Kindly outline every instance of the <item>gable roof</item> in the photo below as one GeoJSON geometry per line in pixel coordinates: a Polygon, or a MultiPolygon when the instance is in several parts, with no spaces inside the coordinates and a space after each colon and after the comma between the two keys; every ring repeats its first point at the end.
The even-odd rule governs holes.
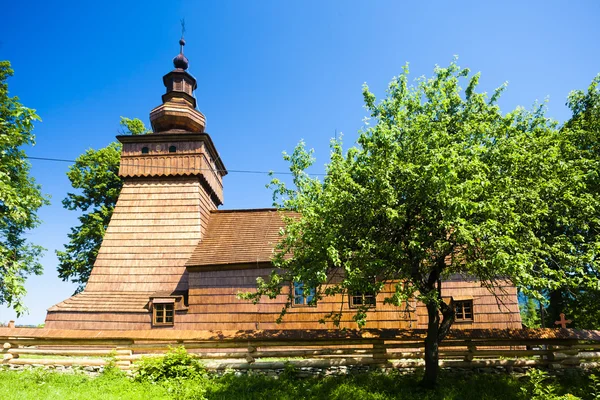
{"type": "Polygon", "coordinates": [[[196,247],[191,257],[186,263],[186,267],[201,266],[258,263],[270,262],[272,257],[275,244],[280,240],[280,230],[286,225],[282,217],[299,215],[297,213],[277,211],[276,209],[247,209],[245,210],[216,210],[211,212],[205,235],[196,247]]]}

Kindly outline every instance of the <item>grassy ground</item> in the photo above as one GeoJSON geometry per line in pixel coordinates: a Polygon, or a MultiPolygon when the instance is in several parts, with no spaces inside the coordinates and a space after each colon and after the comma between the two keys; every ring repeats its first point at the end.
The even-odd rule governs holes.
{"type": "MultiPolygon", "coordinates": [[[[522,392],[521,387],[531,387],[531,382],[526,378],[518,379],[512,376],[484,374],[467,376],[451,375],[442,375],[438,389],[434,391],[422,390],[418,385],[418,376],[367,374],[354,376],[306,379],[299,379],[289,376],[278,379],[259,376],[243,376],[237,377],[232,374],[217,378],[178,379],[156,384],[134,381],[118,373],[104,374],[97,378],[91,378],[82,374],[63,374],[34,369],[28,372],[0,371],[0,399],[6,400],[49,399],[63,400],[120,399],[230,399],[242,400],[249,399],[272,400],[285,399],[337,399],[341,400],[426,399],[458,399],[465,400],[550,398],[545,395],[536,398],[531,390],[526,394],[522,392]]],[[[557,395],[568,393],[579,396],[584,399],[595,399],[587,377],[572,377],[559,380],[546,380],[542,386],[554,385],[557,395]]]]}

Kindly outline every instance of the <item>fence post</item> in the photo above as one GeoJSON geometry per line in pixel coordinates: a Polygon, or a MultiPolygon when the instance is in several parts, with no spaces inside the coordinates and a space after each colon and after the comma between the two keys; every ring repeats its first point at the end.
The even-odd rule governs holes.
{"type": "Polygon", "coordinates": [[[255,359],[252,354],[256,352],[256,347],[251,345],[252,344],[248,343],[248,349],[247,347],[248,352],[246,356],[246,361],[250,364],[255,362],[255,359]]]}
{"type": "Polygon", "coordinates": [[[379,361],[380,362],[376,364],[383,364],[387,362],[387,348],[386,348],[384,340],[377,340],[373,345],[373,347],[372,356],[375,361],[379,361]]]}
{"type": "Polygon", "coordinates": [[[3,356],[3,362],[7,362],[13,358],[13,354],[12,354],[8,352],[12,346],[11,344],[7,342],[8,343],[4,343],[2,350],[3,356]]]}
{"type": "Polygon", "coordinates": [[[124,348],[117,347],[116,350],[115,360],[116,365],[119,369],[126,370],[130,370],[132,365],[131,357],[133,354],[133,350],[124,348]]]}
{"type": "Polygon", "coordinates": [[[464,356],[464,361],[469,362],[473,361],[474,357],[475,349],[476,351],[476,346],[469,342],[468,340],[467,350],[468,348],[468,354],[464,356]]]}

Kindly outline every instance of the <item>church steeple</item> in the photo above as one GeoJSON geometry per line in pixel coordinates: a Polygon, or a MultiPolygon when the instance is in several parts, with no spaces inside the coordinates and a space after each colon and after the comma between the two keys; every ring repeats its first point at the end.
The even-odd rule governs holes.
{"type": "Polygon", "coordinates": [[[162,97],[163,104],[152,110],[150,114],[150,120],[154,133],[169,132],[189,132],[200,133],[204,132],[206,120],[203,114],[196,109],[196,100],[193,95],[193,92],[197,87],[196,79],[187,72],[189,65],[189,61],[185,55],[183,49],[185,45],[185,41],[183,35],[179,42],[180,46],[180,53],[174,57],[173,62],[175,69],[166,74],[163,78],[163,82],[166,88],[166,92],[162,97]]]}

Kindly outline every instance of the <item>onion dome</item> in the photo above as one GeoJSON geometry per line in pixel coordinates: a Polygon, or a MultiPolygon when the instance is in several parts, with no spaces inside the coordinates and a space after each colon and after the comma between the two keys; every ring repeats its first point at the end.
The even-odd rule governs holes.
{"type": "Polygon", "coordinates": [[[189,63],[188,58],[184,56],[183,52],[183,48],[185,45],[185,41],[182,37],[179,42],[180,46],[180,52],[173,60],[174,67],[177,69],[185,70],[189,67],[189,63]]]}

